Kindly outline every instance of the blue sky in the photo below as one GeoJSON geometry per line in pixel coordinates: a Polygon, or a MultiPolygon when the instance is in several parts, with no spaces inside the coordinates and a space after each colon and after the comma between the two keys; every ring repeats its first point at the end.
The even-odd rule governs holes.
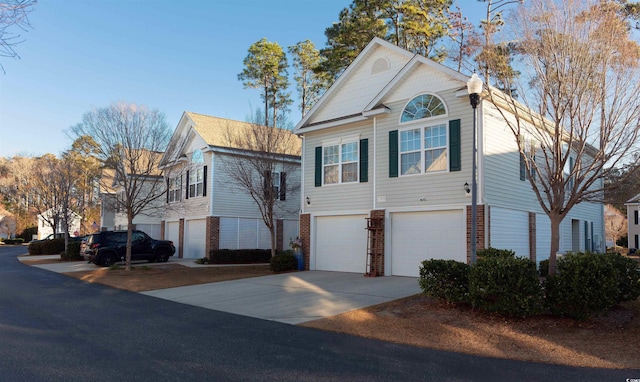
{"type": "MultiPolygon", "coordinates": [[[[184,110],[231,119],[245,120],[250,111],[261,106],[258,90],[244,88],[237,76],[242,70],[249,46],[262,38],[279,43],[284,49],[306,39],[313,41],[319,50],[326,44],[324,30],[338,19],[339,11],[350,4],[348,0],[40,0],[30,19],[33,29],[21,34],[25,41],[17,47],[21,60],[1,58],[6,74],[0,73],[0,156],[9,157],[17,154],[40,155],[47,153],[59,154],[70,147],[72,141],[64,131],[78,123],[85,112],[120,101],[142,104],[165,113],[169,125],[174,129],[184,110]]],[[[484,6],[475,0],[459,0],[462,10],[471,19],[479,20],[484,6]]],[[[296,123],[300,115],[296,103],[292,108],[291,119],[296,123]]],[[[298,96],[292,83],[292,97],[298,96]]]]}

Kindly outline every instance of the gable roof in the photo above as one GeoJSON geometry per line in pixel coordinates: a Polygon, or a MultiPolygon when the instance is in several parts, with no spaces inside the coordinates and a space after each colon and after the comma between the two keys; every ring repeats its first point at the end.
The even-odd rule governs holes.
{"type": "Polygon", "coordinates": [[[439,72],[444,76],[460,83],[461,87],[464,87],[469,77],[453,70],[441,64],[419,55],[408,51],[379,38],[374,38],[362,51],[344,72],[296,126],[294,132],[299,134],[319,128],[328,127],[352,121],[364,120],[369,116],[388,113],[390,109],[380,101],[387,95],[417,66],[424,65],[439,72]],[[373,56],[378,49],[383,49],[392,55],[399,58],[394,64],[389,66],[385,82],[375,84],[367,83],[367,89],[358,91],[358,96],[364,97],[360,107],[355,107],[342,115],[322,120],[314,120],[317,114],[330,103],[335,94],[340,92],[368,59],[373,56]]]}
{"type": "MultiPolygon", "coordinates": [[[[196,135],[200,137],[210,149],[216,148],[257,151],[255,147],[261,146],[252,144],[248,146],[242,143],[248,141],[244,138],[253,136],[255,127],[267,128],[261,125],[185,111],[171,139],[167,149],[160,162],[161,166],[180,160],[188,141],[196,135]]],[[[300,155],[301,149],[301,140],[289,130],[277,129],[284,134],[282,147],[277,151],[283,155],[300,155]]]]}

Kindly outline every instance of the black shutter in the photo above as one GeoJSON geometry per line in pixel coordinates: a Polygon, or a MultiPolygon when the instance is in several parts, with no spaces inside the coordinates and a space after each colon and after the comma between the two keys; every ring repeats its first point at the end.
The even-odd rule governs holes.
{"type": "Polygon", "coordinates": [[[450,165],[449,167],[450,171],[461,171],[461,140],[460,123],[460,119],[449,121],[449,138],[450,160],[450,165]]]}
{"type": "Polygon", "coordinates": [[[285,201],[286,199],[286,174],[285,172],[281,172],[280,175],[280,194],[279,196],[281,201],[285,201]]]}
{"type": "Polygon", "coordinates": [[[638,210],[634,210],[634,224],[637,225],[638,225],[639,221],[639,214],[638,210]]]}
{"type": "Polygon", "coordinates": [[[207,194],[207,167],[206,164],[203,168],[203,195],[201,196],[206,196],[207,194]]]}
{"type": "Polygon", "coordinates": [[[322,184],[322,146],[321,148],[320,146],[315,148],[315,187],[320,187],[322,184]]]}
{"type": "Polygon", "coordinates": [[[170,184],[170,180],[168,177],[166,180],[166,186],[167,184],[166,191],[166,203],[169,203],[169,194],[170,184]]]}
{"type": "Polygon", "coordinates": [[[389,132],[389,178],[398,177],[398,131],[394,130],[389,132]]]}
{"type": "Polygon", "coordinates": [[[185,199],[188,199],[189,197],[189,175],[190,171],[188,170],[187,170],[186,175],[186,185],[185,190],[186,188],[186,194],[185,199]]]}
{"type": "Polygon", "coordinates": [[[360,161],[359,165],[360,175],[360,182],[368,182],[368,139],[360,139],[360,153],[359,157],[360,161]]]}

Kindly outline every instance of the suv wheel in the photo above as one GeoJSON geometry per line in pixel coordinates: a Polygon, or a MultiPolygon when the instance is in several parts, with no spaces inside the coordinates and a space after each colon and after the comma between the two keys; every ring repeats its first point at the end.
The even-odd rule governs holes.
{"type": "Polygon", "coordinates": [[[167,262],[169,257],[168,251],[165,249],[159,249],[156,254],[155,259],[156,262],[167,262]]]}
{"type": "Polygon", "coordinates": [[[100,258],[99,262],[100,266],[104,267],[108,267],[112,265],[114,263],[113,256],[110,254],[103,254],[100,258]]]}

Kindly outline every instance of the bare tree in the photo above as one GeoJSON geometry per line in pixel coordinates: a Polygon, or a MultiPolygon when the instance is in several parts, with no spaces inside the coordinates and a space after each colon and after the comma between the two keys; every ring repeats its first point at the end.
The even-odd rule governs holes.
{"type": "Polygon", "coordinates": [[[256,204],[264,223],[269,230],[271,239],[271,253],[273,257],[276,253],[276,220],[284,214],[298,211],[300,204],[296,204],[296,211],[287,211],[285,204],[286,199],[285,195],[289,195],[300,188],[299,178],[285,175],[299,175],[301,147],[300,139],[289,131],[281,128],[270,127],[255,123],[247,123],[242,125],[226,126],[225,133],[226,145],[232,149],[229,155],[222,156],[225,165],[224,171],[231,187],[250,196],[256,204]]]}
{"type": "MultiPolygon", "coordinates": [[[[99,145],[95,153],[105,167],[113,170],[117,189],[116,207],[126,214],[128,231],[126,254],[126,270],[130,270],[133,219],[140,214],[146,213],[155,208],[155,202],[165,195],[166,190],[158,164],[170,138],[170,130],[163,114],[156,110],[150,110],[143,106],[133,104],[117,103],[84,114],[81,123],[71,128],[71,132],[77,136],[90,136],[99,145]]],[[[105,188],[112,188],[114,184],[100,184],[105,188]]]]}
{"type": "Polygon", "coordinates": [[[628,228],[628,222],[626,217],[618,210],[613,206],[609,204],[605,204],[605,232],[607,237],[612,239],[614,249],[617,245],[617,240],[621,237],[627,234],[628,228]]]}
{"type": "Polygon", "coordinates": [[[585,201],[601,201],[605,184],[602,180],[627,160],[637,148],[640,126],[640,46],[632,38],[629,26],[620,11],[620,4],[608,1],[584,0],[528,0],[519,10],[512,25],[517,26],[520,37],[519,50],[523,75],[517,80],[506,76],[500,79],[490,78],[490,82],[507,84],[506,89],[516,88],[521,99],[520,103],[491,87],[485,93],[515,136],[521,160],[532,188],[542,209],[549,217],[551,225],[550,274],[555,272],[556,254],[559,250],[560,224],[574,206],[585,201]]]}
{"type": "MultiPolygon", "coordinates": [[[[27,16],[34,10],[37,0],[9,0],[5,2],[0,2],[0,57],[20,58],[14,48],[15,46],[23,41],[20,35],[11,31],[16,28],[25,32],[32,27],[27,16]]],[[[0,64],[0,69],[4,70],[2,64],[0,64]]]]}

